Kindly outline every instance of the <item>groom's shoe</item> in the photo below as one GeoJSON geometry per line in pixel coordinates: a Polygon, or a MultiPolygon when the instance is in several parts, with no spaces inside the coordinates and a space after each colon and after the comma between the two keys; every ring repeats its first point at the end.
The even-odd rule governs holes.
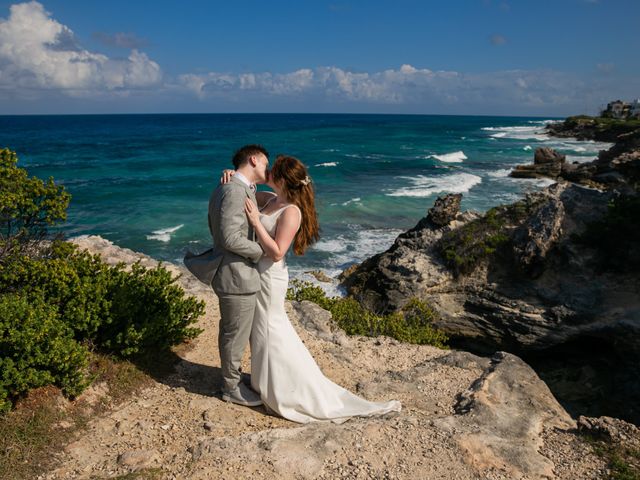
{"type": "Polygon", "coordinates": [[[233,390],[228,392],[223,392],[222,399],[226,402],[231,402],[240,405],[253,407],[254,406],[259,406],[263,403],[260,398],[259,395],[242,383],[239,383],[237,387],[233,390]]]}

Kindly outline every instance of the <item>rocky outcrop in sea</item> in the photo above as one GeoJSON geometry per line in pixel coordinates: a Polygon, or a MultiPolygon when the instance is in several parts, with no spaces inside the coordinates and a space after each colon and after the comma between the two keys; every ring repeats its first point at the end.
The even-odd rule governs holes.
{"type": "MultiPolygon", "coordinates": [[[[399,309],[414,296],[429,302],[441,315],[436,324],[450,335],[455,345],[482,353],[504,350],[521,355],[547,377],[558,398],[567,398],[570,411],[592,415],[610,414],[640,423],[640,384],[637,379],[640,356],[640,269],[639,232],[638,173],[640,169],[640,130],[618,132],[615,145],[592,162],[567,170],[563,157],[550,150],[537,150],[535,167],[528,171],[557,179],[556,183],[513,204],[494,208],[484,215],[457,211],[461,196],[449,195],[441,199],[414,228],[400,235],[389,249],[344,272],[342,281],[348,292],[373,310],[388,312],[399,309]],[[583,390],[590,395],[582,398],[577,390],[583,390]],[[617,202],[621,205],[616,211],[610,206],[617,202]],[[578,169],[583,177],[575,182],[578,169]]],[[[612,132],[589,134],[583,128],[580,138],[611,139],[612,132]]],[[[569,131],[553,125],[552,133],[569,131]]]]}

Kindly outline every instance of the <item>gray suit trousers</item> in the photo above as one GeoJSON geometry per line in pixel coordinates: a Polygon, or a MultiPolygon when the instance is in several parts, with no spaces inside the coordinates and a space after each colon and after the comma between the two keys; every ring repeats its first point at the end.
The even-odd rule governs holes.
{"type": "Polygon", "coordinates": [[[221,366],[223,381],[223,392],[230,392],[238,386],[240,379],[240,370],[242,357],[250,337],[256,304],[256,293],[246,294],[229,294],[218,292],[221,319],[219,326],[219,338],[218,343],[221,360],[221,366]]]}

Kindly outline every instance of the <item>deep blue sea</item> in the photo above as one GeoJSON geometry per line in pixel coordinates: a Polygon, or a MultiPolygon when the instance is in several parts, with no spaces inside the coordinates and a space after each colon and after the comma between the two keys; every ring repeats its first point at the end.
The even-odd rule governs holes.
{"type": "Polygon", "coordinates": [[[506,175],[514,165],[532,162],[535,148],[548,145],[567,155],[569,161],[591,161],[607,144],[548,138],[543,131],[544,124],[555,119],[508,117],[293,114],[170,114],[150,115],[0,116],[0,146],[17,151],[20,166],[41,178],[52,176],[73,195],[64,230],[68,236],[98,234],[117,244],[168,261],[178,262],[186,249],[202,250],[211,244],[207,224],[208,199],[219,180],[221,170],[229,167],[234,150],[247,143],[260,143],[270,151],[272,160],[281,152],[299,157],[308,167],[315,186],[322,240],[303,257],[289,256],[288,263],[294,277],[309,269],[321,269],[334,276],[351,264],[389,247],[400,231],[412,227],[424,216],[438,195],[453,192],[463,193],[463,208],[484,211],[499,204],[511,202],[551,181],[513,179],[506,175]]]}

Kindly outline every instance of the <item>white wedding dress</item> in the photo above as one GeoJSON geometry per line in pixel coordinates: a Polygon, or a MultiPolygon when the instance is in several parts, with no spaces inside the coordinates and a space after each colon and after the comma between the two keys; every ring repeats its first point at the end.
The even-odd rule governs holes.
{"type": "MultiPolygon", "coordinates": [[[[251,336],[251,385],[268,408],[285,418],[300,423],[329,420],[340,423],[354,416],[373,416],[401,410],[399,401],[371,402],[355,395],[325,377],[292,326],[285,311],[285,298],[288,286],[288,271],[284,259],[274,263],[269,257],[263,257],[258,264],[261,280],[261,290],[257,295],[256,311],[251,336]]],[[[260,219],[270,235],[274,238],[278,219],[285,208],[298,208],[294,205],[289,205],[269,215],[260,214],[260,219]]]]}

